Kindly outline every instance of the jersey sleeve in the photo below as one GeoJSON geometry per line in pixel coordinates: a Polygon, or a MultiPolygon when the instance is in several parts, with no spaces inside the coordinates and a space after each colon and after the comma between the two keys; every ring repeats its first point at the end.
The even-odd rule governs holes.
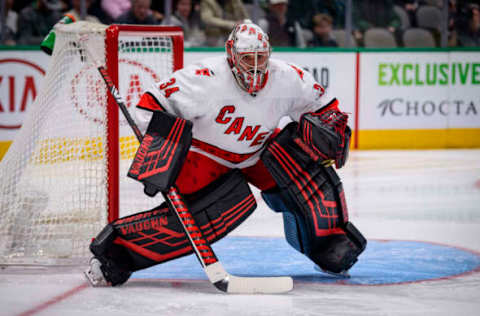
{"type": "Polygon", "coordinates": [[[311,73],[308,72],[293,64],[289,64],[295,73],[292,73],[295,89],[295,100],[291,111],[289,115],[292,120],[298,121],[303,113],[314,111],[322,106],[322,102],[321,98],[325,92],[325,89],[317,82],[315,80],[311,73]]]}
{"type": "Polygon", "coordinates": [[[206,98],[206,92],[209,84],[207,76],[202,76],[198,74],[198,70],[201,69],[201,65],[194,64],[177,71],[169,78],[162,82],[153,84],[142,96],[136,108],[149,111],[165,111],[183,118],[188,119],[201,115],[201,112],[204,107],[200,106],[206,98]]]}
{"type": "Polygon", "coordinates": [[[142,134],[143,135],[144,135],[148,127],[148,125],[153,115],[153,111],[144,108],[136,107],[135,112],[135,121],[142,134]]]}

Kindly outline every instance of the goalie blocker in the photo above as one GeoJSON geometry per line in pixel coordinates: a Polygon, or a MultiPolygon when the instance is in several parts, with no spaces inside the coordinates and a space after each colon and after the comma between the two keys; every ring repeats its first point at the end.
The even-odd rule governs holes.
{"type": "MultiPolygon", "coordinates": [[[[261,158],[277,184],[277,188],[262,192],[262,196],[270,208],[283,214],[285,235],[288,243],[300,252],[306,255],[323,270],[337,274],[342,274],[352,267],[358,257],[365,249],[367,241],[348,219],[348,212],[341,182],[333,167],[326,167],[321,163],[323,159],[333,159],[337,162],[337,166],[343,164],[348,153],[348,140],[341,140],[345,135],[345,130],[334,131],[338,122],[335,117],[339,118],[339,111],[327,106],[322,109],[328,109],[332,126],[328,126],[329,122],[318,118],[322,115],[322,110],[304,115],[299,123],[293,122],[286,126],[282,131],[269,145],[263,153],[261,158]],[[322,136],[329,139],[314,139],[322,136]],[[305,138],[310,144],[304,143],[305,138]],[[312,148],[312,144],[319,147],[312,148]],[[307,116],[308,122],[304,121],[307,116]]],[[[343,124],[346,129],[346,119],[343,124]]]]}
{"type": "Polygon", "coordinates": [[[189,121],[165,112],[155,111],[153,114],[145,134],[135,156],[131,166],[128,172],[128,176],[143,183],[145,195],[154,196],[160,191],[166,192],[175,182],[184,162],[192,141],[192,123],[189,121]]]}

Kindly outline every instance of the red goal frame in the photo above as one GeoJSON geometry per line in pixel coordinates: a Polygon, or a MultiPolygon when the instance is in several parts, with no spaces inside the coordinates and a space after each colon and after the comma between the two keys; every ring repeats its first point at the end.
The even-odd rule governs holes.
{"type": "MultiPolygon", "coordinates": [[[[120,32],[137,32],[146,34],[151,33],[166,35],[172,37],[173,51],[173,71],[183,68],[183,51],[184,47],[183,40],[183,31],[181,27],[173,26],[133,25],[114,25],[109,26],[106,30],[105,45],[107,60],[106,66],[110,76],[118,90],[118,39],[120,32]]],[[[119,216],[119,210],[120,206],[119,201],[119,163],[120,159],[119,132],[119,110],[114,98],[108,93],[106,114],[107,120],[107,142],[106,146],[107,164],[107,196],[108,202],[107,206],[108,216],[108,223],[116,220],[119,216]]]]}

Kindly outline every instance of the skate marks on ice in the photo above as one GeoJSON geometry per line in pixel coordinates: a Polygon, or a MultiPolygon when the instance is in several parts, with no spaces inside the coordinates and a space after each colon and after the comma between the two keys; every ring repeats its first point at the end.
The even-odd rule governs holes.
{"type": "MultiPolygon", "coordinates": [[[[291,248],[283,238],[265,237],[228,237],[214,244],[214,248],[225,267],[232,273],[244,276],[277,276],[288,275],[294,278],[295,283],[319,283],[357,285],[380,285],[397,284],[449,278],[480,271],[480,254],[476,252],[446,245],[418,241],[370,240],[365,251],[350,272],[351,277],[347,279],[340,278],[317,271],[311,261],[291,248]]],[[[172,280],[206,280],[203,270],[196,263],[194,256],[188,256],[134,273],[131,279],[138,279],[151,280],[155,279],[172,280]]]]}

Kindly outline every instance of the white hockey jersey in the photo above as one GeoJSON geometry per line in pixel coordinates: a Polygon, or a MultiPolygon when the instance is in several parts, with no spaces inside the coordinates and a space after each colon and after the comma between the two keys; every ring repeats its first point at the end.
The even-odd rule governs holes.
{"type": "Polygon", "coordinates": [[[268,75],[264,87],[254,97],[239,87],[225,58],[220,56],[202,60],[177,71],[165,82],[152,86],[142,97],[137,107],[137,121],[141,129],[145,130],[151,117],[151,111],[161,109],[193,122],[193,140],[191,150],[199,152],[230,168],[244,168],[255,164],[269,137],[274,131],[282,117],[288,116],[293,120],[297,121],[303,113],[315,110],[322,106],[319,99],[325,91],[309,73],[296,66],[280,60],[270,59],[268,75]]]}

